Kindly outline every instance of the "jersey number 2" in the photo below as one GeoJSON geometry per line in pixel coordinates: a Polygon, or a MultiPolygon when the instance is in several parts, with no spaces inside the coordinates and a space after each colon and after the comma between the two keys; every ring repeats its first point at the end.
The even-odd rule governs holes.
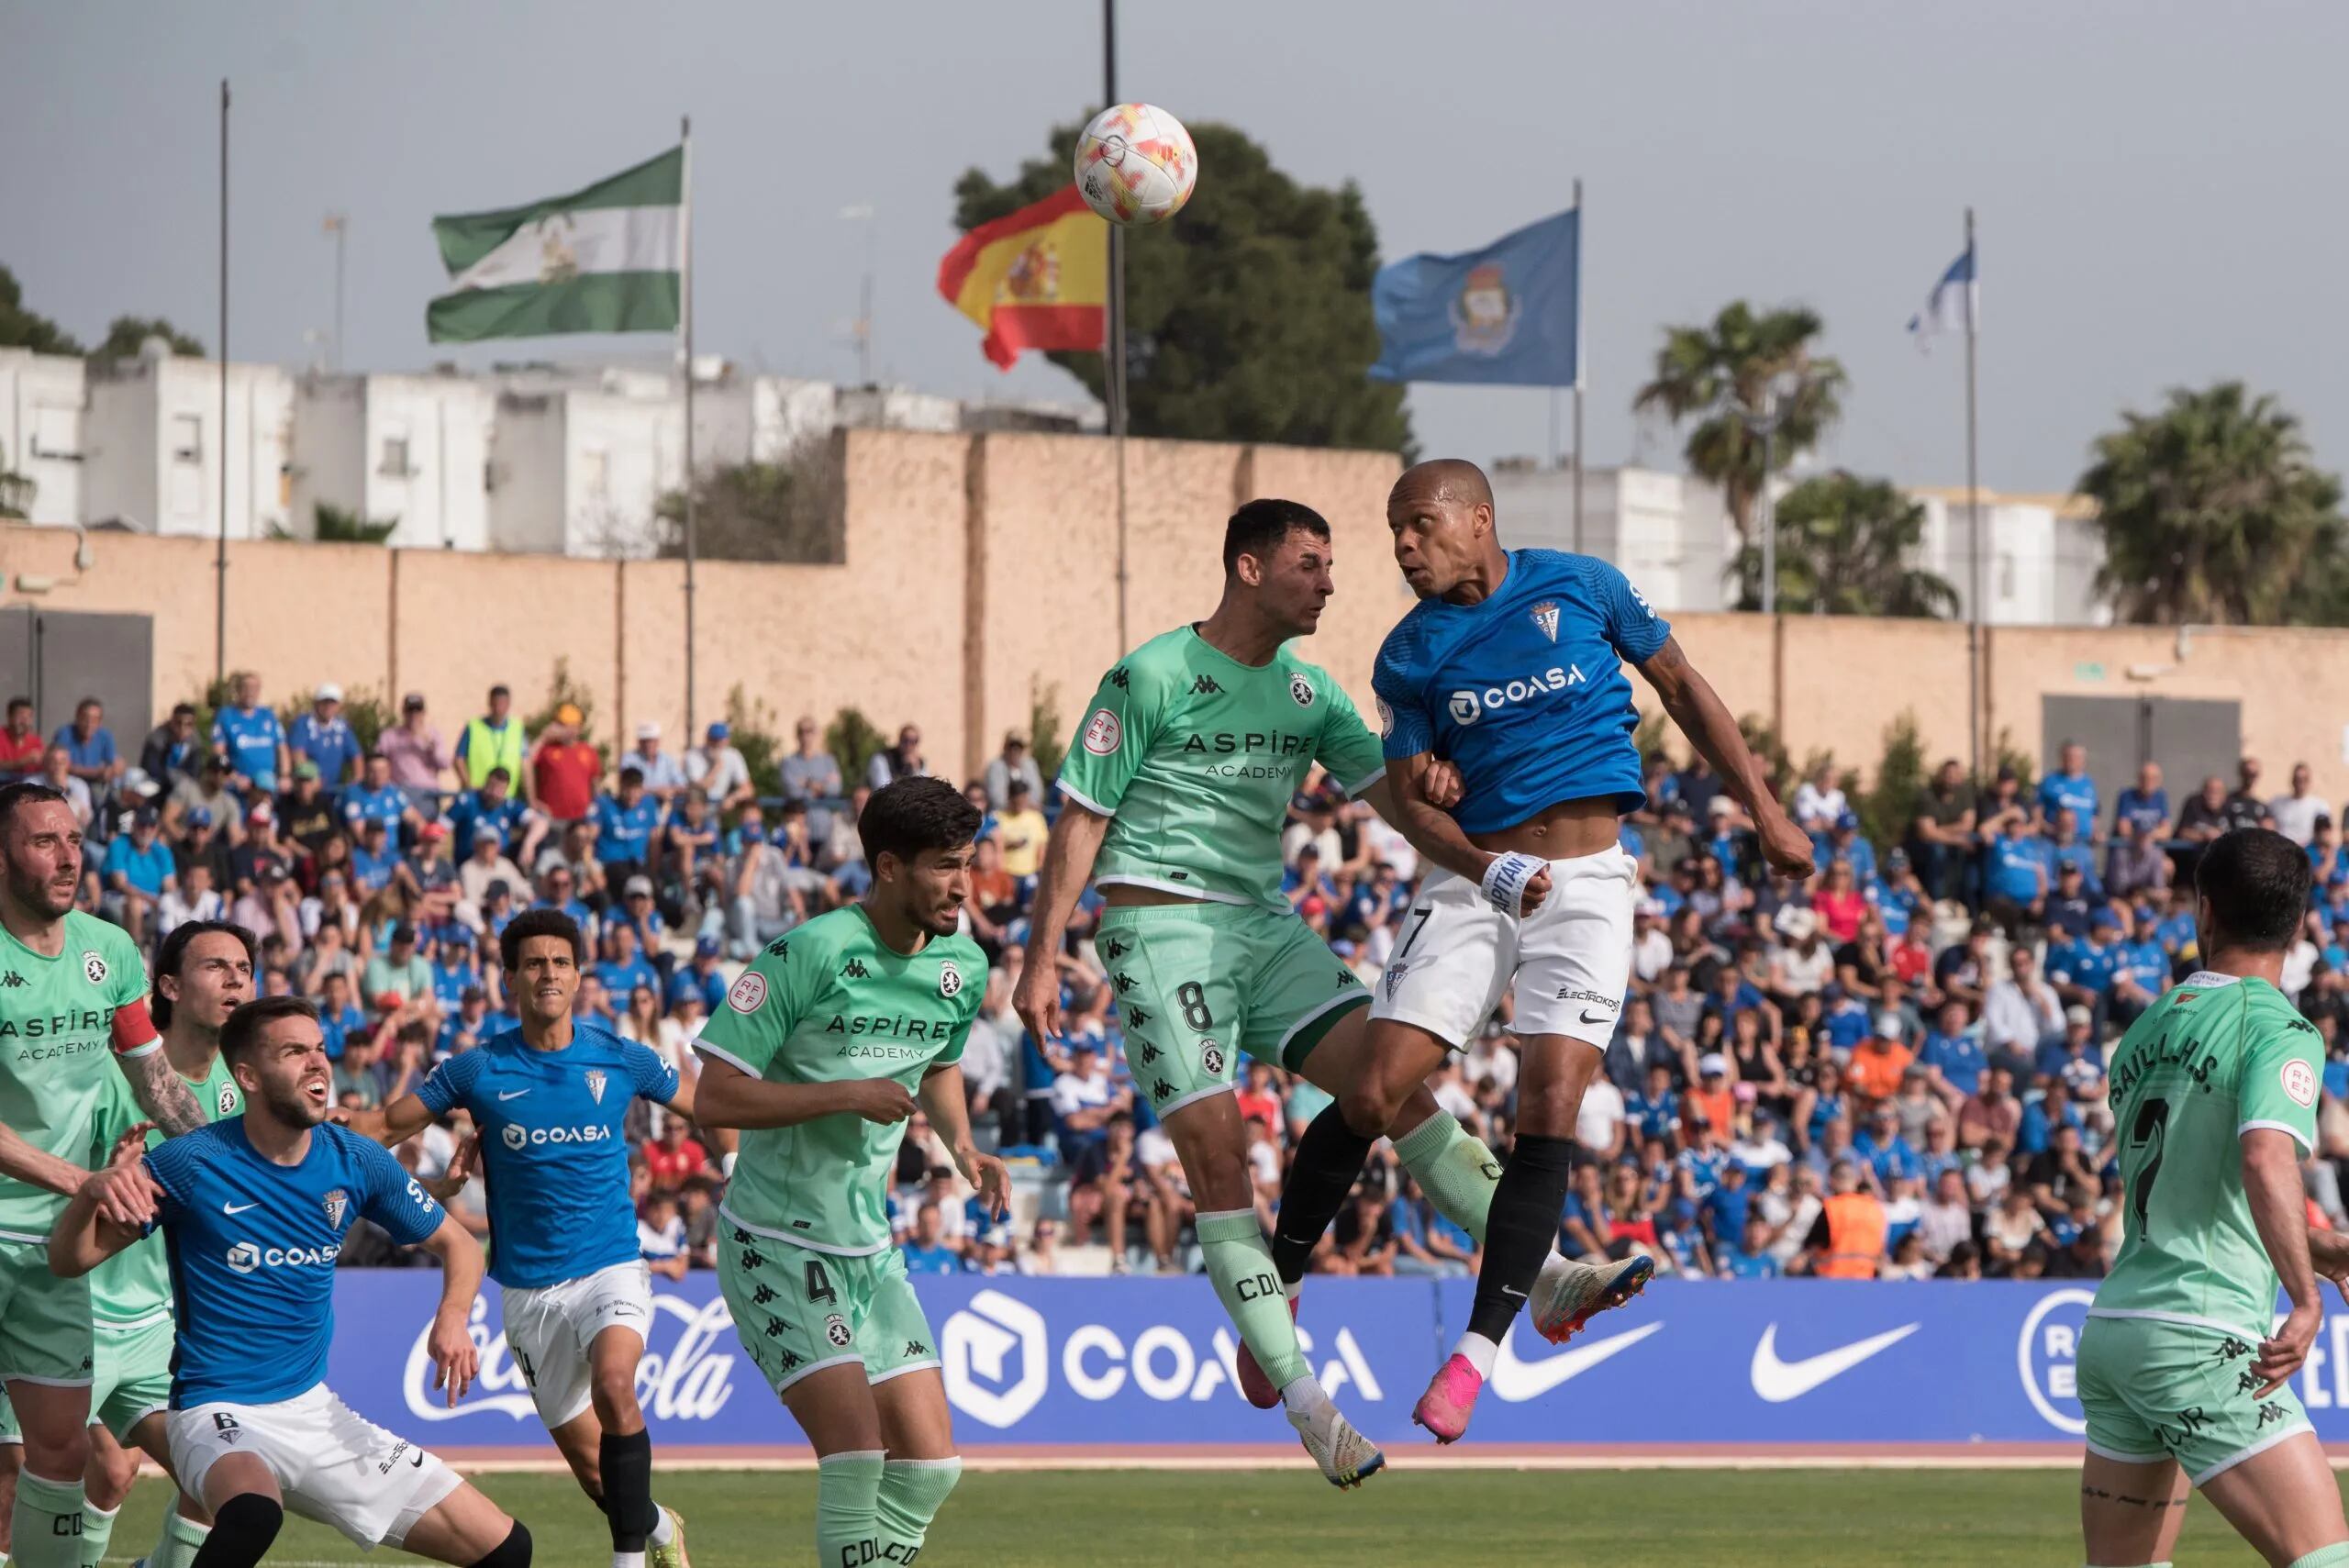
{"type": "Polygon", "coordinates": [[[2147,1234],[2150,1195],[2164,1158],[2166,1119],[2170,1110],[2169,1101],[2163,1098],[2150,1098],[2142,1105],[2131,1129],[2130,1141],[2138,1151],[2151,1151],[2131,1188],[2131,1205],[2135,1216],[2138,1236],[2147,1234]]]}

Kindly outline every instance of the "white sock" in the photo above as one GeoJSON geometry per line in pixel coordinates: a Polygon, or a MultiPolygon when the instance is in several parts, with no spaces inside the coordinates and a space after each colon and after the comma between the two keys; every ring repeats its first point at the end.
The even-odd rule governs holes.
{"type": "Polygon", "coordinates": [[[1454,1353],[1468,1360],[1482,1379],[1490,1379],[1499,1349],[1494,1340],[1471,1330],[1464,1334],[1455,1346],[1454,1353]]]}
{"type": "Polygon", "coordinates": [[[1330,1403],[1316,1378],[1308,1374],[1296,1379],[1281,1389],[1281,1396],[1286,1408],[1293,1413],[1310,1413],[1330,1403]]]}
{"type": "Polygon", "coordinates": [[[675,1534],[674,1523],[667,1509],[656,1506],[656,1522],[649,1538],[652,1545],[666,1546],[674,1540],[675,1534]]]}
{"type": "Polygon", "coordinates": [[[645,1568],[647,1555],[641,1551],[616,1551],[612,1552],[612,1568],[645,1568]]]}

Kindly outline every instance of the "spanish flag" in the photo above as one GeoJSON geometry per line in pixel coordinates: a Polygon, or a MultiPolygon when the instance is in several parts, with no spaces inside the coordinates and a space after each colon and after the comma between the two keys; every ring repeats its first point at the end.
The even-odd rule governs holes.
{"type": "Polygon", "coordinates": [[[989,360],[1008,371],[1025,349],[1100,351],[1104,348],[1108,272],[1108,227],[1073,184],[1058,194],[972,230],[941,261],[938,279],[941,295],[987,332],[982,347],[989,360]]]}

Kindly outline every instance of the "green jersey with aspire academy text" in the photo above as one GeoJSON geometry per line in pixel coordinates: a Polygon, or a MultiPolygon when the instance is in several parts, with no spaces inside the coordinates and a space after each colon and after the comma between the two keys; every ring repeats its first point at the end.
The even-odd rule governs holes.
{"type": "MultiPolygon", "coordinates": [[[[123,1329],[171,1313],[173,1302],[164,1236],[158,1229],[100,1263],[89,1275],[93,1318],[100,1326],[123,1329]]],[[[109,1161],[116,1141],[129,1129],[146,1118],[127,1081],[119,1073],[103,1088],[93,1124],[88,1163],[95,1169],[109,1161]]],[[[200,1079],[184,1078],[206,1120],[217,1121],[243,1113],[243,1096],[224,1057],[217,1053],[209,1072],[200,1079]]],[[[165,1141],[161,1130],[150,1130],[145,1140],[150,1149],[165,1141]]]]}
{"type": "Polygon", "coordinates": [[[2225,1330],[2256,1343],[2272,1325],[2279,1282],[2255,1227],[2243,1179],[2239,1139],[2249,1129],[2287,1131],[2306,1151],[2314,1149],[2323,1057],[2322,1039],[2281,994],[2265,980],[2199,972],[2170,990],[2129,1029],[2112,1057],[2110,1095],[2119,1142],[2125,1235],[2113,1268],[2096,1292],[2091,1317],[2146,1318],[2225,1330]]]}
{"type": "MultiPolygon", "coordinates": [[[[820,915],[768,946],[734,984],[696,1040],[698,1051],[772,1084],[810,1084],[889,1077],[914,1093],[930,1071],[958,1062],[985,990],[988,963],[978,945],[960,935],[931,938],[917,953],[901,954],[883,940],[861,906],[820,915]]],[[[736,1227],[823,1252],[854,1256],[881,1252],[892,1244],[885,1194],[906,1123],[879,1124],[851,1114],[836,1114],[783,1128],[744,1129],[721,1213],[736,1227]]]]}
{"type": "Polygon", "coordinates": [[[1112,819],[1094,869],[1096,885],[1126,884],[1185,894],[1206,901],[1281,907],[1282,834],[1289,801],[1313,762],[1321,763],[1340,786],[1355,795],[1384,774],[1384,750],[1337,682],[1285,645],[1266,666],[1242,665],[1186,627],[1144,643],[1106,676],[1067,754],[1057,782],[1071,801],[1112,819]]]}
{"type": "MultiPolygon", "coordinates": [[[[116,1009],[143,1000],[149,984],[137,945],[123,929],[77,910],[64,917],[64,945],[57,957],[41,956],[0,927],[0,1121],[34,1148],[80,1165],[87,1162],[93,1114],[108,1081],[122,1076],[113,1055],[112,1029],[116,1009]]],[[[68,1198],[19,1181],[0,1177],[0,1239],[43,1242],[68,1198]]]]}

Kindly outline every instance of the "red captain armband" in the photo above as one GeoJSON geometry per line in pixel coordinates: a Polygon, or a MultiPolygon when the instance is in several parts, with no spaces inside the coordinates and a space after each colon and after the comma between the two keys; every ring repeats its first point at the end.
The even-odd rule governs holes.
{"type": "Polygon", "coordinates": [[[159,1031],[150,1018],[147,1002],[142,998],[117,1007],[113,1015],[111,1026],[111,1047],[116,1055],[128,1058],[141,1055],[161,1043],[159,1031]]]}

